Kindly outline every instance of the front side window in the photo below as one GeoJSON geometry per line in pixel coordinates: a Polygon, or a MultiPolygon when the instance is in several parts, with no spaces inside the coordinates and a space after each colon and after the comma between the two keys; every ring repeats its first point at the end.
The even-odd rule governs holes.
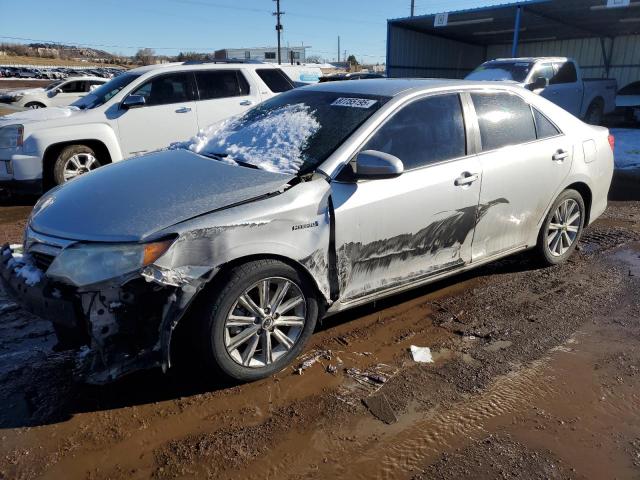
{"type": "Polygon", "coordinates": [[[60,87],[61,91],[65,93],[75,93],[84,92],[84,82],[82,81],[73,81],[65,84],[60,87]]]}
{"type": "Polygon", "coordinates": [[[541,113],[537,109],[533,108],[537,137],[538,139],[542,139],[556,136],[560,134],[560,132],[554,124],[549,120],[541,113]]]}
{"type": "Polygon", "coordinates": [[[487,151],[496,149],[506,146],[524,143],[536,140],[536,131],[530,107],[523,99],[516,95],[504,92],[485,92],[481,93],[470,93],[477,114],[481,136],[482,150],[487,151]]]}
{"type": "Polygon", "coordinates": [[[554,76],[555,72],[552,64],[541,64],[536,67],[536,69],[532,77],[532,81],[539,77],[546,78],[550,83],[554,76]]]}
{"type": "Polygon", "coordinates": [[[555,76],[551,79],[550,84],[577,83],[577,74],[575,66],[573,62],[565,62],[563,63],[558,63],[554,64],[556,72],[555,76]]]}
{"type": "Polygon", "coordinates": [[[276,53],[274,52],[265,52],[264,54],[264,58],[270,60],[274,60],[276,57],[276,53]]]}
{"type": "Polygon", "coordinates": [[[131,94],[145,97],[145,105],[150,106],[170,104],[193,100],[193,77],[191,73],[174,73],[176,74],[161,75],[154,78],[137,89],[131,94]]]}
{"type": "Polygon", "coordinates": [[[249,85],[241,71],[235,70],[218,70],[216,71],[200,71],[195,74],[200,100],[205,100],[239,96],[244,96],[249,94],[249,85]]]}
{"type": "Polygon", "coordinates": [[[256,69],[257,74],[272,92],[277,93],[284,92],[295,88],[291,81],[282,70],[274,68],[268,69],[256,69]]]}
{"type": "Polygon", "coordinates": [[[458,94],[450,94],[430,97],[415,101],[404,107],[384,124],[365,145],[363,150],[375,150],[391,154],[399,158],[403,163],[406,170],[417,168],[436,162],[462,157],[466,155],[466,142],[464,122],[460,100],[458,94]]]}

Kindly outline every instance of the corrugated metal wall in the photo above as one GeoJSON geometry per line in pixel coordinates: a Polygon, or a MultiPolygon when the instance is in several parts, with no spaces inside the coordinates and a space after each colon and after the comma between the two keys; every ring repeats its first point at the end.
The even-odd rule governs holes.
{"type": "Polygon", "coordinates": [[[390,25],[389,30],[387,66],[387,75],[391,77],[425,77],[448,78],[462,78],[483,61],[485,54],[485,47],[475,46],[414,31],[390,25]]]}
{"type": "MultiPolygon", "coordinates": [[[[511,44],[492,45],[487,47],[471,45],[402,28],[396,25],[389,25],[387,61],[388,77],[422,77],[461,78],[485,60],[511,56],[511,44]]],[[[565,56],[575,58],[584,71],[584,76],[589,78],[606,78],[605,63],[599,38],[574,39],[523,43],[519,45],[518,56],[565,56]]],[[[609,77],[617,80],[620,88],[632,82],[640,81],[640,35],[615,37],[611,51],[612,40],[605,39],[605,50],[611,53],[610,70],[609,77]]]]}

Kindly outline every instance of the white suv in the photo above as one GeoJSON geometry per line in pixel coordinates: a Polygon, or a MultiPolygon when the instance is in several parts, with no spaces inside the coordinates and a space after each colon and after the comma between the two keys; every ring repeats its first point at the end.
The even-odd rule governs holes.
{"type": "Polygon", "coordinates": [[[64,182],[102,165],[163,148],[174,142],[187,140],[197,134],[199,130],[226,118],[239,114],[254,105],[281,92],[295,87],[281,70],[269,64],[233,63],[188,63],[157,65],[138,68],[116,77],[66,108],[51,108],[16,113],[0,118],[0,187],[19,192],[36,192],[64,182]]]}
{"type": "Polygon", "coordinates": [[[98,77],[87,76],[85,77],[71,77],[65,80],[59,80],[51,83],[43,88],[34,88],[12,91],[0,95],[0,102],[9,104],[13,106],[35,109],[56,106],[66,106],[71,104],[108,81],[107,79],[98,77]]]}

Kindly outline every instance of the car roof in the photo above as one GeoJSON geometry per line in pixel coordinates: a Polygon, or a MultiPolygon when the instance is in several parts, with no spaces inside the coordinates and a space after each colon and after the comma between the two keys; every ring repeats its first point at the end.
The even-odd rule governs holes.
{"type": "Polygon", "coordinates": [[[152,71],[160,70],[175,71],[181,71],[185,70],[189,71],[194,70],[223,69],[230,69],[247,68],[251,69],[264,68],[277,68],[277,65],[266,63],[241,63],[243,62],[231,63],[226,62],[220,63],[216,63],[213,61],[200,63],[192,62],[178,62],[163,64],[145,66],[136,68],[128,71],[130,72],[142,74],[152,71]]]}
{"type": "Polygon", "coordinates": [[[530,63],[550,61],[555,62],[564,62],[570,60],[566,57],[520,57],[516,58],[497,58],[484,63],[495,62],[503,62],[507,63],[522,62],[526,62],[530,63]]]}
{"type": "Polygon", "coordinates": [[[96,81],[102,81],[107,82],[109,79],[101,77],[93,76],[70,76],[66,78],[65,77],[64,81],[85,81],[89,80],[96,81]]]}
{"type": "Polygon", "coordinates": [[[383,78],[375,78],[356,81],[351,81],[347,80],[343,81],[325,82],[312,85],[301,88],[330,92],[350,94],[365,94],[393,97],[418,91],[423,91],[454,88],[473,88],[475,87],[484,89],[491,87],[502,89],[512,89],[515,88],[503,82],[478,81],[447,79],[383,78]]]}

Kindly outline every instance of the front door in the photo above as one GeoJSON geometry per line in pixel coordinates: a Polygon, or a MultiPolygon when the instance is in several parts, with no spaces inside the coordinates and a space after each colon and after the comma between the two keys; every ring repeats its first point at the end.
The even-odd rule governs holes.
{"type": "Polygon", "coordinates": [[[554,63],[554,76],[551,78],[549,86],[542,91],[541,95],[564,109],[574,115],[579,117],[581,112],[583,92],[582,82],[578,81],[576,68],[572,61],[561,63],[554,63]]]}
{"type": "Polygon", "coordinates": [[[471,248],[482,175],[476,156],[467,156],[465,130],[460,99],[456,93],[419,98],[400,109],[369,139],[361,150],[376,150],[394,155],[403,161],[405,172],[396,178],[373,180],[349,180],[347,175],[340,175],[341,180],[332,182],[332,197],[335,213],[335,234],[340,298],[344,303],[372,293],[397,287],[437,273],[457,268],[471,260],[471,248]]]}
{"type": "Polygon", "coordinates": [[[121,111],[118,120],[118,126],[122,150],[125,158],[168,147],[172,143],[187,140],[196,135],[198,131],[198,125],[195,101],[195,88],[192,72],[178,73],[164,74],[154,77],[135,90],[131,95],[139,95],[144,97],[146,102],[144,106],[121,111]]]}
{"type": "Polygon", "coordinates": [[[471,93],[471,98],[477,114],[483,152],[479,156],[483,173],[478,219],[473,244],[473,262],[525,246],[553,200],[560,185],[570,171],[572,158],[572,145],[548,119],[518,96],[511,93],[495,91],[471,93]]]}
{"type": "Polygon", "coordinates": [[[51,106],[59,107],[69,105],[77,100],[86,94],[87,88],[86,81],[71,81],[63,84],[59,87],[49,93],[49,102],[51,106]]]}

